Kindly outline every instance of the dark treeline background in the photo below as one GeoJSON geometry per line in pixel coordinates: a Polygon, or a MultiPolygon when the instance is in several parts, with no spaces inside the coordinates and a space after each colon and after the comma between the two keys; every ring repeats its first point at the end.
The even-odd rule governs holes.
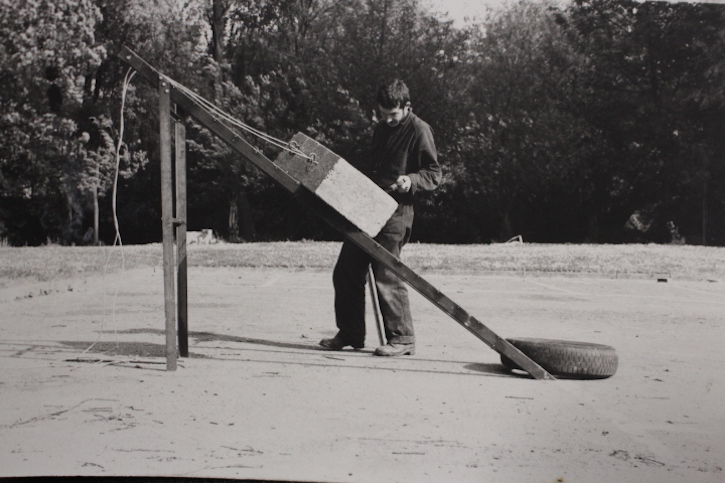
{"type": "MultiPolygon", "coordinates": [[[[521,1],[461,29],[414,0],[0,0],[0,242],[13,245],[113,243],[115,235],[112,205],[117,185],[117,213],[124,244],[161,241],[157,94],[139,77],[132,79],[127,95],[118,182],[114,178],[120,130],[121,93],[127,69],[115,56],[126,44],[157,68],[251,126],[285,141],[301,130],[354,163],[363,156],[373,128],[375,86],[389,77],[402,77],[411,87],[414,110],[433,127],[445,176],[441,189],[419,200],[414,240],[441,243],[484,243],[505,241],[518,234],[530,242],[612,243],[635,242],[725,244],[725,10],[723,5],[612,0],[577,0],[568,5],[521,1]]],[[[228,241],[334,239],[338,236],[300,208],[279,188],[192,121],[188,127],[189,230],[211,228],[228,241]]],[[[275,148],[251,138],[273,160],[275,148]]]]}

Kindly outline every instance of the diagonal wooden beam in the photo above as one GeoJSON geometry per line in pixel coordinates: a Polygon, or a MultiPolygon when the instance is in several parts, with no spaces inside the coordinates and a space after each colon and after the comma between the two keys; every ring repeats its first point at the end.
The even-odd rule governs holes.
{"type": "MultiPolygon", "coordinates": [[[[499,336],[403,263],[400,259],[394,256],[369,236],[356,227],[331,207],[285,172],[225,125],[217,120],[203,107],[183,93],[172,88],[170,94],[171,99],[203,125],[223,140],[233,149],[293,194],[298,202],[322,218],[346,237],[375,259],[392,271],[422,295],[498,353],[505,355],[533,377],[537,379],[555,379],[551,374],[503,338],[499,336]]],[[[153,85],[157,85],[160,79],[166,78],[127,47],[123,47],[119,56],[153,85]]]]}

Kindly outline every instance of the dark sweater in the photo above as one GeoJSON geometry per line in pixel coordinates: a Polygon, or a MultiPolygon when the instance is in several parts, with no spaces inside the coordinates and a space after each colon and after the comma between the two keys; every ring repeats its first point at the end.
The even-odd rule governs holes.
{"type": "Polygon", "coordinates": [[[377,185],[386,190],[394,183],[400,175],[408,175],[411,179],[412,185],[409,193],[390,193],[400,203],[412,203],[413,195],[419,191],[433,191],[440,183],[442,175],[440,166],[437,160],[437,154],[432,132],[430,126],[411,112],[398,126],[392,127],[383,122],[379,123],[376,127],[373,136],[372,151],[369,163],[363,170],[377,185]]]}

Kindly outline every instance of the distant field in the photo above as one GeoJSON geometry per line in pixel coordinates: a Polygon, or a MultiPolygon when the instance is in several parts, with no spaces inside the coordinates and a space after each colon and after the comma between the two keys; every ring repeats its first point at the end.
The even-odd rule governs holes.
{"type": "MultiPolygon", "coordinates": [[[[513,244],[453,245],[409,244],[403,252],[403,261],[415,270],[512,274],[594,276],[609,278],[627,278],[665,276],[673,279],[725,281],[725,247],[680,246],[666,245],[575,245],[513,244]]],[[[0,288],[19,282],[45,281],[110,272],[144,266],[162,266],[162,249],[160,244],[118,247],[0,247],[0,288]]],[[[334,266],[340,246],[338,242],[275,242],[238,244],[190,245],[188,251],[189,267],[231,267],[286,268],[328,270],[334,266]]]]}

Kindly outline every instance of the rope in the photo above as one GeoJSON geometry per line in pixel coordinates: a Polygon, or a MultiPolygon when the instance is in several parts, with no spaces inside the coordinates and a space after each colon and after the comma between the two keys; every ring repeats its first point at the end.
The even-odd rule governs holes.
{"type": "MultiPolygon", "coordinates": [[[[112,188],[112,214],[114,223],[115,233],[114,240],[111,248],[118,244],[121,249],[121,272],[125,271],[125,256],[120,231],[117,209],[117,190],[120,167],[121,153],[125,127],[125,118],[124,114],[126,97],[130,83],[136,72],[133,68],[129,68],[125,76],[122,89],[119,125],[119,133],[115,153],[115,165],[114,178],[112,188]]],[[[116,328],[116,304],[120,285],[116,284],[112,305],[112,318],[116,340],[118,346],[118,336],[116,328]]],[[[104,303],[104,315],[101,321],[101,329],[98,336],[95,341],[88,346],[82,353],[84,354],[91,350],[100,340],[104,330],[105,321],[107,317],[107,313],[105,313],[106,303],[104,303]]],[[[103,279],[105,284],[112,252],[109,248],[106,260],[103,279]]],[[[107,294],[104,289],[104,300],[107,294]]]]}
{"type": "Polygon", "coordinates": [[[124,131],[125,127],[124,110],[128,88],[132,79],[136,72],[130,67],[126,74],[123,85],[121,99],[119,127],[119,139],[116,147],[115,158],[115,168],[112,197],[112,210],[115,230],[114,247],[117,240],[120,246],[122,244],[117,213],[117,187],[119,174],[120,160],[120,153],[123,142],[124,131]]]}
{"type": "Polygon", "coordinates": [[[267,134],[252,127],[242,122],[220,109],[214,104],[183,85],[172,79],[165,77],[166,81],[175,88],[186,95],[198,104],[210,112],[214,118],[223,123],[225,122],[231,125],[247,132],[267,142],[292,154],[300,156],[311,161],[315,161],[315,157],[307,154],[301,151],[297,143],[284,141],[267,134]]]}

